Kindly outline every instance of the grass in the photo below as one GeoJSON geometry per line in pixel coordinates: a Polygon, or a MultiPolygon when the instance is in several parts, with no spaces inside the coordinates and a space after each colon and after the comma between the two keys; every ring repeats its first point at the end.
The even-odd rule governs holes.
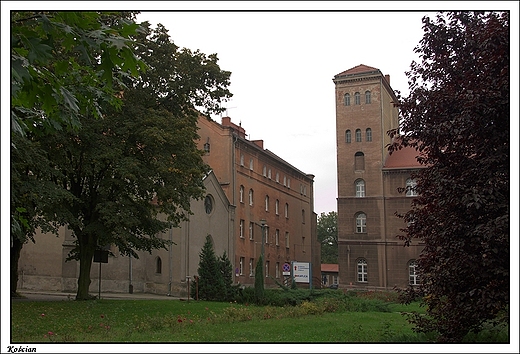
{"type": "Polygon", "coordinates": [[[45,302],[12,302],[11,343],[17,343],[178,343],[348,343],[427,342],[430,338],[414,333],[411,326],[400,312],[423,311],[416,303],[407,306],[372,298],[337,296],[320,298],[313,301],[304,301],[296,306],[257,306],[245,304],[200,301],[152,300],[109,300],[45,302]]]}

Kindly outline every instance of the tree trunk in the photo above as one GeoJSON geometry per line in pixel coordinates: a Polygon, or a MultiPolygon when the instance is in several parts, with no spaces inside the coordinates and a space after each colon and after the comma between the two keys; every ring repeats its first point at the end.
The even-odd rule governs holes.
{"type": "Polygon", "coordinates": [[[23,246],[23,242],[16,236],[12,236],[13,238],[13,246],[11,247],[10,268],[10,279],[11,285],[10,283],[11,296],[16,295],[17,293],[18,271],[18,264],[21,252],[23,246]]]}
{"type": "Polygon", "coordinates": [[[77,291],[76,300],[90,300],[96,297],[89,295],[89,289],[91,281],[90,275],[93,259],[94,254],[96,247],[96,239],[93,235],[83,234],[80,236],[78,236],[79,246],[79,254],[80,270],[78,280],[78,287],[77,291]]]}

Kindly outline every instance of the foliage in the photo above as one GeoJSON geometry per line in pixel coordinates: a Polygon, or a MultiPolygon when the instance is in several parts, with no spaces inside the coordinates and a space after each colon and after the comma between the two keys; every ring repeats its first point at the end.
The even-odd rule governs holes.
{"type": "Polygon", "coordinates": [[[140,26],[132,21],[133,13],[121,13],[72,11],[66,12],[44,11],[25,12],[11,12],[11,125],[13,130],[23,134],[28,131],[40,134],[58,131],[64,128],[78,128],[81,124],[81,117],[90,116],[98,118],[102,116],[102,103],[106,102],[118,106],[121,102],[114,93],[119,91],[122,78],[129,74],[136,76],[145,65],[133,54],[133,38],[140,26]]]}
{"type": "MultiPolygon", "coordinates": [[[[198,278],[198,298],[202,300],[218,301],[222,301],[226,300],[226,289],[222,270],[224,266],[219,260],[215,254],[212,241],[210,235],[206,235],[206,240],[199,255],[198,278]]],[[[190,296],[196,299],[195,287],[192,287],[190,296]]]]}
{"type": "Polygon", "coordinates": [[[319,217],[317,223],[317,236],[318,240],[321,244],[321,263],[334,264],[338,264],[338,239],[337,216],[337,212],[333,211],[327,213],[321,213],[319,217]]]}
{"type": "Polygon", "coordinates": [[[262,303],[264,298],[265,293],[264,284],[263,262],[263,255],[260,255],[255,268],[255,279],[254,286],[256,303],[262,303]]]}
{"type": "Polygon", "coordinates": [[[390,133],[395,139],[390,151],[406,146],[415,147],[419,153],[418,160],[425,167],[415,174],[418,196],[413,202],[411,210],[402,216],[409,225],[401,236],[407,246],[416,239],[426,245],[417,263],[421,284],[403,293],[405,302],[420,296],[427,306],[427,316],[416,315],[411,319],[420,332],[439,332],[439,341],[459,342],[469,331],[478,333],[484,322],[492,320],[509,305],[509,136],[510,132],[509,77],[509,13],[452,12],[438,14],[435,20],[423,18],[424,36],[416,50],[422,61],[412,64],[409,72],[410,94],[408,98],[400,98],[399,106],[402,116],[401,128],[390,133]]]}

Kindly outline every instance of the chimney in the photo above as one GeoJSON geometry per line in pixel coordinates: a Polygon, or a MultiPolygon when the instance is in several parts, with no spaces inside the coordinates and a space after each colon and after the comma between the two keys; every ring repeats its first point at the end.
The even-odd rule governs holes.
{"type": "Polygon", "coordinates": [[[263,140],[253,140],[252,142],[258,146],[263,149],[263,140]]]}
{"type": "Polygon", "coordinates": [[[385,75],[385,78],[388,84],[390,84],[390,75],[385,75]]]}
{"type": "Polygon", "coordinates": [[[245,129],[240,126],[238,126],[235,124],[231,122],[231,118],[229,117],[222,117],[222,126],[229,127],[233,130],[237,132],[237,133],[240,137],[245,139],[246,134],[245,133],[245,129]]]}

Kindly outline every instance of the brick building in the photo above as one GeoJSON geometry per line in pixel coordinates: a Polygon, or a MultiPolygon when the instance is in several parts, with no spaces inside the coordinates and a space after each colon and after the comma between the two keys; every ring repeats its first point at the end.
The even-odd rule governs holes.
{"type": "Polygon", "coordinates": [[[340,286],[345,287],[391,289],[395,286],[403,287],[410,283],[415,284],[418,280],[415,270],[414,260],[419,256],[422,246],[417,244],[403,248],[403,242],[396,238],[404,224],[403,220],[398,218],[395,213],[405,213],[409,208],[415,192],[399,193],[398,187],[413,186],[414,181],[410,179],[410,173],[420,167],[415,158],[417,154],[414,149],[404,149],[389,155],[386,146],[391,142],[387,132],[392,129],[398,127],[398,110],[393,104],[397,99],[390,85],[390,76],[381,74],[381,70],[364,65],[359,65],[334,76],[335,87],[338,191],[338,233],[340,286]]]}
{"type": "Polygon", "coordinates": [[[263,247],[264,253],[265,286],[275,286],[275,279],[280,282],[288,279],[283,277],[282,266],[293,261],[312,263],[312,287],[320,287],[320,246],[316,234],[316,215],[313,208],[314,204],[313,175],[306,174],[263,147],[263,140],[247,140],[244,128],[233,123],[229,117],[222,117],[222,125],[206,117],[199,117],[199,148],[205,151],[204,161],[212,168],[229,200],[235,208],[233,237],[235,253],[230,259],[235,266],[235,281],[245,285],[254,285],[254,271],[263,247]],[[265,242],[262,242],[262,230],[265,231],[265,242]]]}

